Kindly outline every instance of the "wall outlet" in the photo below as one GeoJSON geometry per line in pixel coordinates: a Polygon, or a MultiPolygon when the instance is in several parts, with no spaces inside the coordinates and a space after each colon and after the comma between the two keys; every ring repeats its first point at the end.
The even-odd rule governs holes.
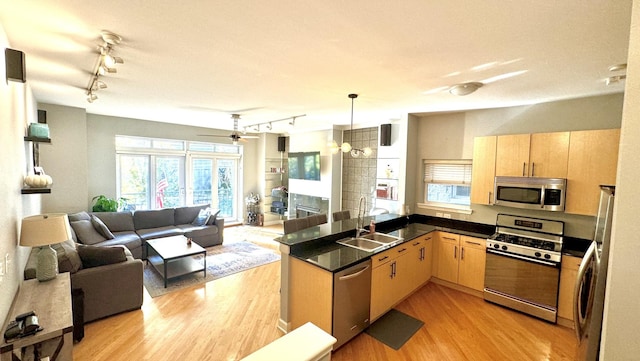
{"type": "Polygon", "coordinates": [[[443,217],[449,219],[451,218],[451,214],[449,214],[445,213],[444,215],[443,213],[443,217]]]}
{"type": "Polygon", "coordinates": [[[439,217],[443,217],[443,213],[441,212],[436,212],[436,216],[439,217]]]}

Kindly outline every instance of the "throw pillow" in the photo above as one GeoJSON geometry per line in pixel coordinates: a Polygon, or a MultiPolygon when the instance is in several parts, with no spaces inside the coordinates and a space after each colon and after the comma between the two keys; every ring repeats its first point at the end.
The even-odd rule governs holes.
{"type": "Polygon", "coordinates": [[[215,222],[216,218],[220,211],[220,209],[216,209],[208,208],[209,212],[210,210],[210,215],[209,219],[207,223],[208,225],[212,225],[216,223],[215,222]]]}
{"type": "Polygon", "coordinates": [[[107,247],[93,246],[78,244],[77,249],[79,256],[82,261],[82,267],[87,268],[96,267],[111,264],[120,263],[126,261],[126,258],[124,248],[120,246],[107,247]]]}
{"type": "Polygon", "coordinates": [[[79,256],[73,241],[67,241],[60,243],[52,246],[57,254],[59,272],[61,273],[66,272],[75,273],[82,268],[82,262],[79,256]]]}
{"type": "Polygon", "coordinates": [[[105,241],[106,239],[104,236],[97,232],[90,220],[71,221],[70,224],[74,231],[80,243],[88,245],[93,245],[105,241]]]}
{"type": "Polygon", "coordinates": [[[199,226],[204,226],[208,221],[210,217],[210,213],[209,209],[201,209],[195,219],[193,220],[192,225],[199,226]]]}
{"type": "Polygon", "coordinates": [[[115,237],[105,224],[104,222],[94,215],[91,215],[91,222],[95,229],[107,239],[114,239],[115,237]]]}

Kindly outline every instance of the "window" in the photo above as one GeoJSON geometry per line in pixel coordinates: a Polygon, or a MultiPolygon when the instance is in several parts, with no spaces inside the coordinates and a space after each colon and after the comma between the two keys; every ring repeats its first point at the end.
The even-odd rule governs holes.
{"type": "Polygon", "coordinates": [[[462,209],[468,210],[470,207],[470,198],[471,176],[472,163],[471,160],[424,160],[424,176],[425,194],[424,201],[426,206],[445,208],[462,209]]]}
{"type": "Polygon", "coordinates": [[[126,198],[130,210],[157,209],[202,204],[210,204],[215,208],[220,209],[220,216],[230,220],[238,219],[241,210],[239,206],[241,191],[239,181],[241,147],[231,145],[125,136],[116,136],[117,178],[118,197],[126,198]]]}

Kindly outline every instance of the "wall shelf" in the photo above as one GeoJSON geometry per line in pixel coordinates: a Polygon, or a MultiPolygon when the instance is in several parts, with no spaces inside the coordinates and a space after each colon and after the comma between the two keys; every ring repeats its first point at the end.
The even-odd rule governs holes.
{"type": "Polygon", "coordinates": [[[27,141],[41,143],[51,143],[51,139],[50,138],[46,138],[34,137],[25,136],[23,141],[27,141]]]}
{"type": "Polygon", "coordinates": [[[46,194],[51,193],[51,188],[25,188],[21,189],[21,194],[46,194]]]}

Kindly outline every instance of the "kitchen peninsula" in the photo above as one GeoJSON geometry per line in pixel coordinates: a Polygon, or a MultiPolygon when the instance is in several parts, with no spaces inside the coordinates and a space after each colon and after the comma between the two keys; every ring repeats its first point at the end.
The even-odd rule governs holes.
{"type": "MultiPolygon", "coordinates": [[[[357,298],[366,303],[366,322],[358,327],[356,334],[399,302],[427,282],[434,268],[432,261],[437,262],[437,257],[433,257],[433,251],[438,252],[431,239],[440,233],[456,235],[478,240],[484,245],[484,240],[495,231],[495,226],[419,215],[404,216],[393,214],[383,214],[364,218],[364,225],[373,220],[376,224],[376,233],[384,233],[402,239],[379,247],[370,252],[340,244],[335,241],[355,236],[357,221],[352,219],[324,224],[286,235],[278,239],[282,256],[281,269],[281,302],[279,328],[284,332],[290,331],[307,322],[312,322],[338,339],[336,349],[355,334],[342,337],[336,323],[344,320],[334,318],[336,313],[341,313],[335,306],[355,309],[344,305],[344,300],[336,303],[338,287],[334,286],[342,272],[352,269],[356,271],[341,279],[350,279],[368,268],[369,287],[358,286],[358,292],[350,292],[346,301],[352,302],[357,298]]],[[[482,276],[485,270],[482,262],[482,276]]]]}

